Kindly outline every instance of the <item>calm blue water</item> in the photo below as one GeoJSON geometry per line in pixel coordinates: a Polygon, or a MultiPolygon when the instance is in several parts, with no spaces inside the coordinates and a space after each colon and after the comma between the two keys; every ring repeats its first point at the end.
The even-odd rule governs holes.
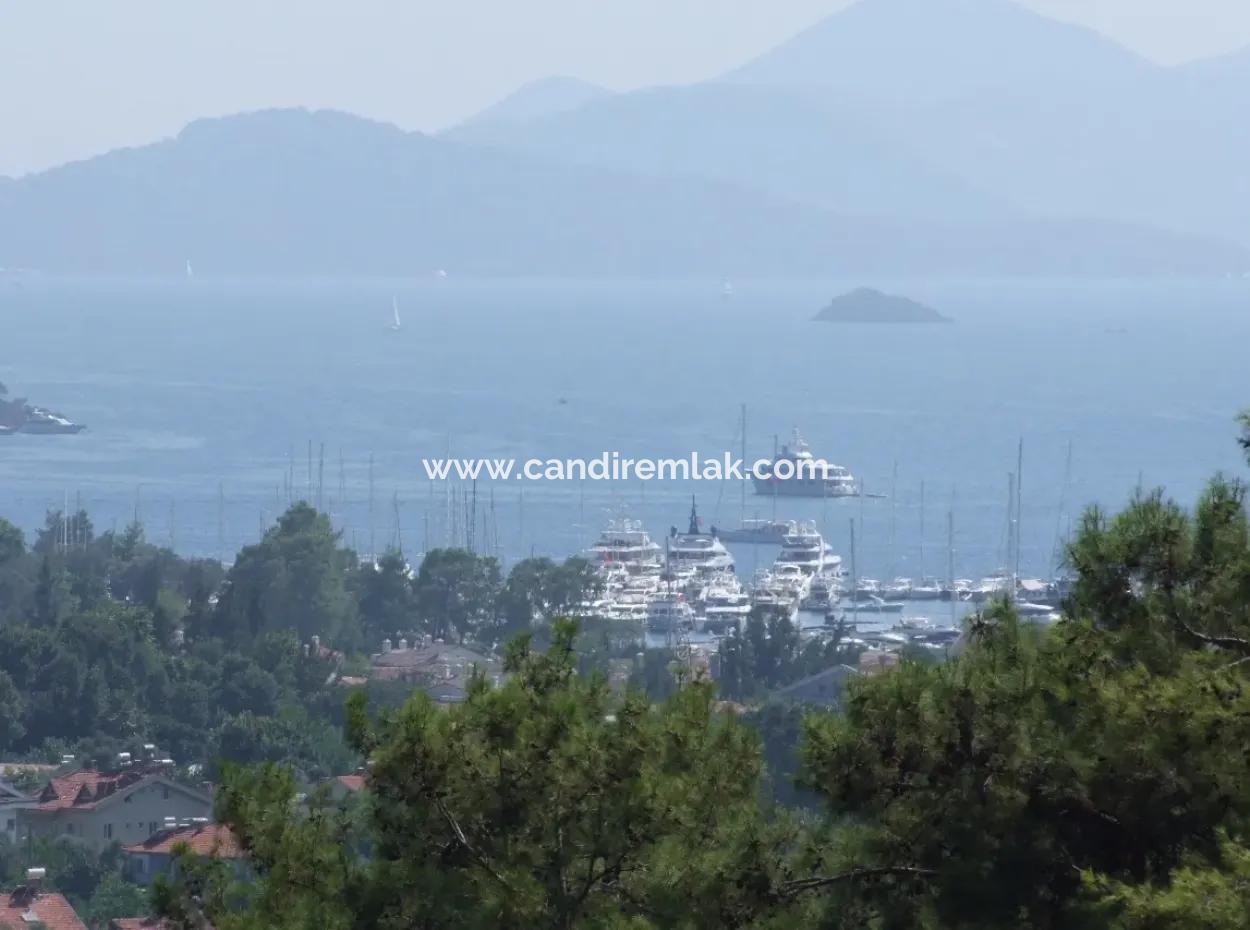
{"type": "MultiPolygon", "coordinates": [[[[1245,472],[1233,440],[1235,411],[1250,404],[1250,282],[876,282],[932,304],[958,320],[954,326],[905,328],[818,325],[808,319],[830,297],[862,281],[738,281],[733,299],[721,298],[719,282],[464,281],[124,281],[28,279],[20,287],[0,282],[0,381],[89,425],[79,437],[18,436],[0,440],[0,512],[31,531],[48,508],[81,499],[101,529],[126,523],[137,508],[152,538],[191,553],[229,555],[275,517],[292,457],[296,492],[308,494],[307,442],[314,445],[313,497],[323,443],[322,503],[361,552],[402,539],[407,552],[465,537],[462,499],[452,527],[444,488],[432,488],[419,467],[422,456],[589,456],[613,448],[630,457],[737,452],[739,403],[748,404],[748,458],[771,453],[774,435],[799,425],[815,451],[845,464],[890,500],[783,502],[779,516],[816,519],[844,553],[856,518],[861,575],[946,574],[946,513],[954,512],[957,575],[985,573],[1005,561],[1007,478],[1024,437],[1023,563],[1032,572],[1048,571],[1056,539],[1086,502],[1123,503],[1139,479],[1191,502],[1211,472],[1245,472]],[[398,294],[406,329],[388,332],[391,294],[398,294]],[[369,521],[368,457],[374,455],[374,517],[369,521]],[[1071,483],[1063,490],[1068,443],[1073,447],[1071,483]]],[[[738,487],[704,483],[478,484],[475,542],[510,561],[532,552],[562,556],[584,548],[611,516],[625,512],[645,520],[655,536],[684,523],[693,492],[707,523],[736,524],[741,514],[738,487]]],[[[741,548],[740,573],[771,561],[773,552],[741,548]]],[[[747,515],[771,515],[770,500],[747,496],[747,515]]]]}

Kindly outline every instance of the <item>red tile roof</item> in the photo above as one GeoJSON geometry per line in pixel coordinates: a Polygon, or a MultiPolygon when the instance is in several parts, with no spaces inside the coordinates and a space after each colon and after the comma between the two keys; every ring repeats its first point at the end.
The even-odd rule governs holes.
{"type": "Polygon", "coordinates": [[[170,924],[164,918],[148,917],[135,917],[131,918],[114,918],[110,924],[110,930],[168,930],[170,924]]]}
{"type": "Polygon", "coordinates": [[[68,808],[89,810],[118,792],[143,782],[165,776],[162,769],[136,767],[110,772],[82,770],[51,779],[39,796],[40,805],[35,809],[43,811],[54,811],[68,808]]]}
{"type": "Polygon", "coordinates": [[[365,776],[357,774],[335,776],[334,780],[352,792],[364,790],[365,786],[365,776]]]}
{"type": "Polygon", "coordinates": [[[142,843],[123,847],[124,852],[136,854],[146,853],[171,854],[176,845],[185,844],[193,854],[215,858],[227,859],[242,858],[245,854],[235,837],[226,825],[211,823],[166,830],[157,833],[142,843]]]}
{"type": "Polygon", "coordinates": [[[4,930],[29,930],[32,922],[37,921],[48,930],[87,930],[85,926],[69,903],[61,894],[53,892],[36,892],[28,887],[22,887],[12,892],[0,894],[0,927],[4,930]]]}

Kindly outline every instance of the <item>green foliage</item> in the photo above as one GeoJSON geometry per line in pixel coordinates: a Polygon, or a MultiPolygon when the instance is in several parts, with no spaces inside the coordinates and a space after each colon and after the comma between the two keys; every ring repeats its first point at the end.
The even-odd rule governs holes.
{"type": "Polygon", "coordinates": [[[408,564],[401,552],[389,550],[377,560],[376,567],[366,564],[353,576],[353,588],[365,641],[371,649],[376,650],[383,639],[394,636],[402,631],[410,631],[419,628],[419,611],[408,564]]]}
{"type": "Polygon", "coordinates": [[[720,672],[718,678],[723,696],[733,700],[749,700],[761,698],[770,691],[795,682],[836,665],[855,664],[860,649],[843,644],[843,630],[839,628],[831,636],[802,643],[797,628],[789,617],[752,611],[743,630],[732,630],[719,646],[720,672]]]}
{"type": "Polygon", "coordinates": [[[230,569],[211,633],[233,643],[243,642],[269,632],[294,630],[303,642],[316,635],[339,645],[353,645],[358,636],[354,604],[347,591],[348,570],[355,562],[354,554],[338,547],[339,536],[330,525],[329,518],[303,503],[294,504],[259,543],[244,548],[230,569]]]}
{"type": "Polygon", "coordinates": [[[142,889],[126,880],[122,874],[122,859],[116,848],[97,854],[82,844],[68,839],[35,839],[29,843],[15,844],[0,840],[0,881],[7,890],[25,882],[25,869],[33,862],[47,870],[46,887],[64,894],[84,921],[90,928],[107,928],[109,919],[146,913],[148,909],[147,898],[142,889]]]}
{"type": "Polygon", "coordinates": [[[25,538],[21,530],[5,519],[0,518],[0,567],[17,559],[25,554],[25,538]]]}
{"type": "Polygon", "coordinates": [[[449,641],[463,642],[469,636],[479,640],[494,630],[496,601],[501,583],[498,562],[492,557],[479,556],[463,549],[433,549],[422,561],[415,583],[416,602],[423,626],[436,637],[449,641]]]}
{"type": "Polygon", "coordinates": [[[497,689],[478,681],[465,704],[441,710],[422,695],[371,722],[359,701],[353,708],[352,740],[372,760],[366,858],[348,820],[317,805],[306,819],[289,816],[296,783],[275,768],[229,773],[220,796],[223,815],[249,850],[260,877],[255,898],[243,910],[227,907],[206,914],[218,928],[370,927],[485,928],[576,927],[730,927],[751,925],[764,904],[777,896],[782,879],[771,851],[781,835],[762,819],[758,803],[759,751],[751,732],[732,719],[714,714],[711,687],[693,684],[657,708],[637,693],[615,702],[601,679],[576,675],[575,626],[559,622],[547,653],[533,654],[524,638],[510,648],[508,681],[497,689]]]}
{"type": "Polygon", "coordinates": [[[583,558],[572,557],[559,564],[544,556],[520,561],[512,569],[500,595],[499,613],[503,626],[503,633],[510,636],[529,629],[534,623],[549,620],[554,617],[567,615],[583,602],[592,598],[599,591],[601,584],[593,565],[583,558]]]}
{"type": "Polygon", "coordinates": [[[1137,885],[1088,877],[1091,893],[1100,896],[1100,910],[1107,927],[1117,930],[1244,930],[1250,915],[1250,848],[1223,837],[1214,862],[1195,857],[1174,872],[1167,883],[1137,885]]]}

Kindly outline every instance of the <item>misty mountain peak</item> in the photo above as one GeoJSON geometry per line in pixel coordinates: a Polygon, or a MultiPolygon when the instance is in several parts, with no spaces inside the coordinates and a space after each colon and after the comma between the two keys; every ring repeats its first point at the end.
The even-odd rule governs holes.
{"type": "Polygon", "coordinates": [[[727,74],[725,80],[743,83],[828,87],[862,95],[866,87],[879,98],[905,98],[914,101],[970,96],[982,92],[1005,90],[1044,91],[1059,85],[1107,84],[1130,80],[1154,68],[1142,58],[1091,30],[1049,19],[1008,0],[863,0],[820,21],[788,41],[727,74]]]}

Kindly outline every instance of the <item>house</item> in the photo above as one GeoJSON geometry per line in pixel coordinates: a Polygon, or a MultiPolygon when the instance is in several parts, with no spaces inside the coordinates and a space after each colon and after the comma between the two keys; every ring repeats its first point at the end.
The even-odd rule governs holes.
{"type": "Polygon", "coordinates": [[[474,673],[480,674],[497,684],[502,679],[502,668],[498,660],[458,645],[448,644],[427,638],[410,645],[406,639],[400,639],[399,648],[392,649],[389,640],[384,642],[382,652],[372,657],[369,678],[376,680],[399,681],[408,682],[424,691],[438,703],[448,704],[461,702],[465,699],[468,685],[474,673]]]}
{"type": "Polygon", "coordinates": [[[0,780],[0,835],[11,842],[16,842],[18,838],[18,811],[39,805],[38,799],[28,795],[7,781],[0,780]]]}
{"type": "Polygon", "coordinates": [[[100,852],[114,842],[124,845],[141,842],[160,830],[171,817],[176,823],[210,817],[213,802],[208,794],[177,782],[169,776],[168,763],[123,764],[114,771],[81,770],[53,778],[38,797],[36,805],[16,810],[19,837],[71,837],[100,852]]]}
{"type": "Polygon", "coordinates": [[[33,927],[39,927],[45,930],[87,930],[86,926],[62,894],[42,890],[43,869],[30,869],[27,873],[27,883],[8,893],[0,893],[0,930],[29,930],[33,927]]]}
{"type": "Polygon", "coordinates": [[[109,930],[171,930],[171,925],[165,918],[151,917],[133,917],[129,918],[114,918],[109,925],[109,930]]]}
{"type": "Polygon", "coordinates": [[[351,774],[334,776],[326,781],[329,796],[331,800],[338,802],[356,794],[365,789],[366,781],[364,774],[351,774]]]}
{"type": "Polygon", "coordinates": [[[158,875],[169,875],[173,869],[174,850],[182,845],[196,855],[219,859],[242,860],[246,854],[229,828],[223,824],[200,822],[171,826],[156,833],[143,842],[122,847],[123,871],[128,879],[140,885],[150,885],[158,875]]]}
{"type": "Polygon", "coordinates": [[[797,702],[803,704],[836,707],[840,702],[848,680],[857,674],[857,670],[846,665],[835,665],[775,691],[772,696],[777,699],[797,702]]]}

